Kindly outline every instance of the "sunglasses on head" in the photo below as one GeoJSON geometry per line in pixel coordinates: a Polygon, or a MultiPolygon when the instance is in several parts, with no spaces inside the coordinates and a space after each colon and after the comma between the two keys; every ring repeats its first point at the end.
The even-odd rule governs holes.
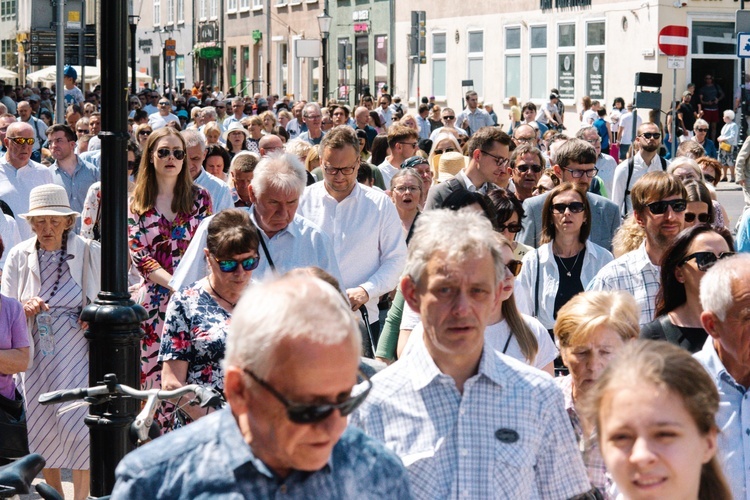
{"type": "Polygon", "coordinates": [[[585,210],[585,206],[583,202],[573,202],[568,204],[564,203],[556,203],[551,205],[552,213],[564,214],[566,210],[569,210],[570,212],[575,214],[583,212],[585,210]]]}
{"type": "Polygon", "coordinates": [[[543,167],[541,165],[535,164],[526,164],[524,165],[518,165],[514,168],[519,172],[524,173],[528,172],[529,168],[534,173],[540,173],[543,171],[543,167]]]}
{"type": "Polygon", "coordinates": [[[435,155],[439,155],[448,152],[455,152],[456,150],[455,148],[449,147],[450,148],[440,149],[436,149],[434,152],[435,155]]]}
{"type": "Polygon", "coordinates": [[[257,268],[260,261],[260,257],[250,257],[241,261],[232,259],[221,259],[221,260],[214,256],[212,256],[217,263],[221,271],[225,273],[231,273],[237,270],[237,268],[241,265],[244,271],[251,271],[257,268]]]}
{"type": "Polygon", "coordinates": [[[712,252],[696,252],[687,256],[680,264],[681,266],[694,258],[697,266],[700,271],[704,272],[711,268],[717,261],[735,255],[735,252],[721,252],[718,256],[712,252]]]}
{"type": "Polygon", "coordinates": [[[34,138],[12,137],[8,137],[8,139],[18,145],[32,145],[36,142],[34,138]]]}
{"type": "Polygon", "coordinates": [[[685,222],[692,223],[697,218],[700,223],[705,223],[709,222],[709,213],[700,213],[698,214],[689,212],[685,212],[684,217],[685,222]]]}
{"type": "Polygon", "coordinates": [[[180,149],[171,150],[168,148],[159,148],[156,152],[158,158],[165,159],[172,155],[175,159],[180,160],[184,159],[185,155],[185,151],[180,149]]]}
{"type": "Polygon", "coordinates": [[[671,207],[674,212],[682,212],[686,210],[687,204],[686,200],[682,199],[677,199],[673,200],[667,200],[657,201],[652,203],[646,204],[650,212],[655,215],[661,215],[666,213],[668,207],[671,207]]]}
{"type": "Polygon", "coordinates": [[[508,270],[515,276],[517,276],[520,274],[522,266],[522,261],[516,260],[512,260],[505,264],[505,265],[508,270]]]}
{"type": "Polygon", "coordinates": [[[247,374],[257,383],[277,399],[286,409],[287,416],[291,422],[298,424],[311,424],[321,422],[330,416],[335,410],[339,410],[341,416],[345,417],[352,413],[365,399],[369,393],[372,387],[372,383],[368,377],[363,373],[361,375],[362,379],[367,382],[367,386],[363,391],[356,395],[351,396],[343,402],[335,404],[302,404],[291,402],[268,383],[264,381],[250,370],[246,368],[242,370],[247,374]]]}
{"type": "Polygon", "coordinates": [[[657,132],[656,133],[649,132],[640,134],[640,137],[642,137],[646,139],[659,139],[661,136],[661,134],[657,132]]]}
{"type": "Polygon", "coordinates": [[[510,224],[501,224],[497,226],[497,230],[501,232],[506,230],[511,233],[517,233],[521,231],[523,226],[519,223],[512,223],[510,224]]]}

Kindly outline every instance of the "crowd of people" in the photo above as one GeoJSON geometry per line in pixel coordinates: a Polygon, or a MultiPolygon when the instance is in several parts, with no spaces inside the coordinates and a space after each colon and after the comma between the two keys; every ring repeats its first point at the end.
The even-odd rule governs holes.
{"type": "MultiPolygon", "coordinates": [[[[507,125],[473,90],[457,112],[428,98],[411,111],[398,95],[364,95],[356,108],[276,97],[223,95],[199,83],[181,93],[147,88],[130,98],[128,237],[132,299],[148,311],[140,344],[141,387],[175,389],[194,382],[220,391],[229,407],[215,412],[162,404],[156,418],[162,435],[131,454],[119,466],[113,498],[266,497],[287,494],[295,498],[750,498],[750,477],[744,464],[749,437],[741,416],[750,384],[750,257],[737,251],[715,188],[728,172],[741,183],[745,178],[742,151],[734,169],[736,133],[723,129],[716,137],[701,122],[712,117],[708,104],[668,159],[663,125],[639,113],[635,134],[628,132],[635,118],[621,98],[611,113],[587,97],[581,101],[580,128],[564,118],[565,109],[555,88],[543,107],[511,100],[507,125]]],[[[75,92],[75,77],[67,68],[65,122],[36,127],[51,93],[42,87],[13,91],[16,115],[0,112],[0,252],[3,256],[0,314],[0,410],[22,401],[28,429],[28,448],[47,457],[46,481],[61,491],[60,469],[72,469],[76,500],[88,496],[89,444],[84,407],[61,414],[36,402],[42,392],[88,385],[87,325],[79,319],[101,288],[101,124],[96,92],[75,92]]]]}

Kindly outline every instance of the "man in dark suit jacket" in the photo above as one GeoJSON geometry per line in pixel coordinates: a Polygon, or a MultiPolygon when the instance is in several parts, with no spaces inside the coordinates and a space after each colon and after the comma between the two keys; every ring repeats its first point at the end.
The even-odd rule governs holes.
{"type": "Polygon", "coordinates": [[[509,161],[511,149],[513,145],[511,137],[506,133],[497,127],[483,127],[476,132],[468,142],[467,151],[470,163],[451,180],[437,185],[430,189],[425,205],[425,210],[441,208],[443,200],[454,191],[461,189],[479,192],[486,195],[502,177],[509,178],[509,161]]]}
{"type": "MultiPolygon", "coordinates": [[[[595,167],[596,159],[596,152],[593,146],[587,142],[579,139],[570,139],[557,149],[555,157],[554,173],[564,182],[571,182],[581,184],[587,189],[597,172],[595,167]]],[[[621,222],[617,205],[611,201],[601,196],[587,192],[592,217],[591,232],[589,238],[592,242],[611,251],[612,247],[612,239],[621,222]]],[[[548,193],[525,199],[523,206],[526,215],[523,220],[523,228],[517,239],[522,243],[535,248],[539,246],[539,240],[542,227],[542,208],[548,193]]]]}

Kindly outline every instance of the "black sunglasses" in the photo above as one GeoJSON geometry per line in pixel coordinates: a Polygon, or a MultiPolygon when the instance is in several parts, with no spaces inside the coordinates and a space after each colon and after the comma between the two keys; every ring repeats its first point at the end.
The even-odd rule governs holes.
{"type": "Polygon", "coordinates": [[[457,149],[453,148],[448,147],[450,148],[440,149],[436,149],[434,152],[435,155],[440,155],[446,152],[455,152],[456,150],[457,149]]]}
{"type": "Polygon", "coordinates": [[[569,204],[561,203],[556,203],[551,205],[552,213],[564,214],[566,210],[570,210],[570,212],[575,214],[583,212],[585,210],[585,206],[583,202],[573,202],[569,204]]]}
{"type": "Polygon", "coordinates": [[[541,165],[537,164],[526,164],[524,165],[518,165],[514,168],[518,171],[522,173],[526,173],[530,168],[533,173],[540,173],[543,171],[543,167],[541,165]]]}
{"type": "Polygon", "coordinates": [[[708,128],[696,128],[695,131],[698,132],[707,132],[708,130],[708,128]]]}
{"type": "Polygon", "coordinates": [[[185,151],[180,149],[171,150],[168,148],[159,148],[156,152],[158,158],[165,159],[172,155],[175,159],[180,160],[184,159],[185,155],[185,151]]]}
{"type": "Polygon", "coordinates": [[[251,378],[275,397],[285,408],[290,421],[297,424],[311,424],[323,421],[331,415],[337,408],[343,418],[352,413],[365,399],[369,393],[372,387],[372,383],[365,373],[361,373],[362,379],[368,383],[367,387],[360,393],[340,403],[334,404],[302,404],[294,403],[290,401],[269,384],[261,379],[246,367],[243,371],[248,374],[251,378]]]}
{"type": "Polygon", "coordinates": [[[145,135],[147,136],[151,134],[153,132],[150,130],[142,130],[138,132],[138,135],[145,135]]]}
{"type": "Polygon", "coordinates": [[[517,233],[521,231],[522,229],[522,224],[518,223],[513,223],[509,224],[501,224],[497,226],[497,230],[501,232],[506,230],[511,233],[517,233]]]}
{"type": "Polygon", "coordinates": [[[241,264],[244,271],[251,271],[257,268],[260,261],[260,257],[250,257],[241,261],[233,259],[219,259],[215,256],[212,255],[213,259],[217,262],[221,271],[225,273],[231,273],[236,271],[241,264]]]}
{"type": "Polygon", "coordinates": [[[686,210],[687,204],[686,200],[682,199],[677,199],[673,200],[668,200],[657,201],[646,205],[650,212],[655,215],[661,215],[666,212],[668,207],[671,207],[674,212],[682,212],[686,210]]]}
{"type": "Polygon", "coordinates": [[[697,218],[700,223],[705,223],[709,222],[709,213],[700,213],[698,214],[690,212],[685,212],[684,217],[685,222],[691,223],[697,218]]]}
{"type": "Polygon", "coordinates": [[[705,180],[710,183],[714,183],[716,179],[715,177],[709,174],[705,174],[704,172],[704,176],[703,174],[705,180]]]}
{"type": "Polygon", "coordinates": [[[640,134],[640,137],[642,137],[646,139],[659,139],[661,136],[661,134],[657,132],[658,133],[654,133],[648,132],[646,133],[640,134]]]}
{"type": "Polygon", "coordinates": [[[721,252],[718,256],[712,252],[704,252],[697,252],[687,256],[680,264],[681,266],[694,258],[697,266],[700,271],[704,272],[711,268],[717,261],[735,255],[735,252],[721,252]]]}
{"type": "Polygon", "coordinates": [[[516,260],[512,260],[505,264],[505,265],[508,270],[516,277],[520,274],[522,266],[522,261],[516,260]]]}

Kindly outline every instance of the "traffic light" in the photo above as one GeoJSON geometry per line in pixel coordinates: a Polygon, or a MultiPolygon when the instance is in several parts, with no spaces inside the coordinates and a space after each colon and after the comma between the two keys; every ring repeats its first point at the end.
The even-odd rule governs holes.
{"type": "Polygon", "coordinates": [[[417,59],[420,64],[426,64],[426,11],[411,11],[411,18],[410,55],[412,58],[417,59]]]}

